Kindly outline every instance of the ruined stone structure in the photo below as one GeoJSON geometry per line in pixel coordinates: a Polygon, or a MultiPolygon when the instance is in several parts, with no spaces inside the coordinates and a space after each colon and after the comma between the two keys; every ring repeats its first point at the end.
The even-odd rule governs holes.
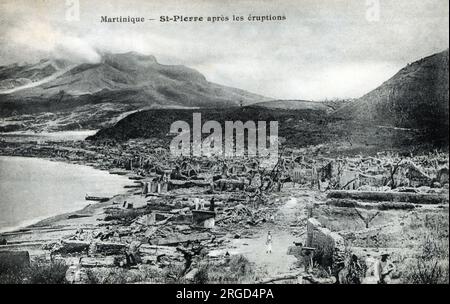
{"type": "Polygon", "coordinates": [[[309,218],[307,224],[307,237],[306,246],[309,247],[315,248],[314,256],[316,261],[323,266],[327,267],[330,266],[335,266],[337,261],[342,261],[345,251],[344,239],[337,233],[333,232],[326,228],[317,220],[313,218],[309,218]]]}

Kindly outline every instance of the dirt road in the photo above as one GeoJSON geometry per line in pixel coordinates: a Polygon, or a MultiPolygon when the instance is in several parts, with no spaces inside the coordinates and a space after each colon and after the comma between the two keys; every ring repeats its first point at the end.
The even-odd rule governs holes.
{"type": "Polygon", "coordinates": [[[301,196],[286,196],[279,198],[284,202],[275,214],[273,222],[266,223],[253,238],[248,238],[236,239],[232,241],[233,254],[242,254],[248,258],[259,269],[266,272],[268,276],[289,272],[295,267],[296,257],[287,254],[288,248],[293,245],[293,241],[300,242],[304,242],[305,235],[301,233],[306,229],[301,225],[299,225],[299,220],[305,217],[305,207],[307,203],[313,199],[309,193],[302,193],[301,196]],[[273,237],[272,253],[266,253],[266,242],[268,231],[270,231],[273,237]]]}

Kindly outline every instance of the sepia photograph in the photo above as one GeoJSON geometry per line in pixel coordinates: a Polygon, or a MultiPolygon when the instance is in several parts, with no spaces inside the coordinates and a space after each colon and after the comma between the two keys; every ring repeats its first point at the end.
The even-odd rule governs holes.
{"type": "Polygon", "coordinates": [[[223,301],[237,299],[281,300],[278,285],[449,284],[449,0],[163,0],[0,0],[0,286],[30,284],[132,284],[173,285],[173,300],[223,301]]]}

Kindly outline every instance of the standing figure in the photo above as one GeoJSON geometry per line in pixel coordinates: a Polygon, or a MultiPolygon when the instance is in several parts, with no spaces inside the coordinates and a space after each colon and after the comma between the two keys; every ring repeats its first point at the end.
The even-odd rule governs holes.
{"type": "Polygon", "coordinates": [[[213,212],[215,211],[215,199],[213,196],[210,201],[210,203],[209,210],[213,212]]]}
{"type": "Polygon", "coordinates": [[[364,275],[363,267],[361,265],[359,261],[357,256],[354,254],[352,254],[348,268],[347,279],[346,277],[347,284],[361,284],[361,279],[364,275]]]}
{"type": "Polygon", "coordinates": [[[268,231],[266,242],[266,253],[272,253],[272,236],[270,231],[268,231]]]}
{"type": "Polygon", "coordinates": [[[195,210],[199,210],[200,208],[200,199],[196,197],[193,199],[194,205],[195,210]]]}
{"type": "Polygon", "coordinates": [[[202,199],[200,199],[200,210],[204,210],[205,208],[205,201],[202,197],[202,199]]]}
{"type": "Polygon", "coordinates": [[[374,266],[374,272],[375,276],[378,280],[377,284],[387,284],[389,280],[389,276],[392,271],[394,271],[395,267],[392,263],[388,261],[389,255],[390,254],[382,254],[380,260],[377,260],[374,266]]]}

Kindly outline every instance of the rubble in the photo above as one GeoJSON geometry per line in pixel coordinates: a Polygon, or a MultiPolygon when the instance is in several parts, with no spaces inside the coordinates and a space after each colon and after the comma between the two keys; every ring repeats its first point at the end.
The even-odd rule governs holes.
{"type": "MultiPolygon", "coordinates": [[[[300,242],[285,251],[297,258],[306,269],[261,278],[260,283],[287,281],[310,283],[330,283],[339,282],[337,274],[343,269],[342,262],[348,253],[344,242],[352,238],[358,239],[358,245],[379,243],[378,233],[385,228],[372,225],[386,213],[419,212],[430,207],[448,207],[448,155],[437,153],[431,157],[403,156],[392,153],[382,153],[371,156],[355,155],[351,157],[325,157],[318,153],[290,150],[283,151],[277,164],[267,164],[257,159],[246,157],[235,159],[208,158],[202,157],[188,159],[171,157],[167,151],[154,152],[158,147],[156,143],[132,141],[100,148],[89,143],[82,149],[67,150],[57,145],[30,148],[16,147],[24,156],[36,153],[50,157],[55,156],[77,162],[89,162],[114,174],[126,175],[135,183],[127,187],[128,192],[123,197],[102,202],[93,213],[82,212],[66,215],[65,220],[89,221],[90,226],[82,231],[69,227],[65,233],[60,230],[56,240],[36,244],[55,259],[78,260],[68,273],[68,282],[85,281],[86,269],[105,268],[136,268],[147,264],[160,270],[166,270],[174,265],[182,265],[182,278],[191,281],[200,268],[200,261],[205,260],[212,263],[226,263],[233,251],[229,246],[231,241],[259,234],[271,227],[279,207],[278,197],[299,199],[306,215],[286,224],[285,232],[293,234],[300,242]],[[321,208],[356,218],[354,226],[336,229],[330,215],[323,212],[320,218],[314,214],[321,208]],[[320,277],[313,272],[322,266],[328,277],[320,277]],[[314,192],[310,197],[303,194],[308,191],[314,192]]],[[[5,243],[26,242],[15,235],[5,235],[5,243]]],[[[22,231],[20,235],[37,233],[37,229],[31,232],[22,231]]]]}
{"type": "Polygon", "coordinates": [[[152,244],[163,246],[176,246],[180,244],[196,242],[198,242],[212,239],[209,233],[198,233],[196,234],[190,235],[178,234],[167,238],[161,239],[153,239],[149,240],[149,243],[152,244]]]}

